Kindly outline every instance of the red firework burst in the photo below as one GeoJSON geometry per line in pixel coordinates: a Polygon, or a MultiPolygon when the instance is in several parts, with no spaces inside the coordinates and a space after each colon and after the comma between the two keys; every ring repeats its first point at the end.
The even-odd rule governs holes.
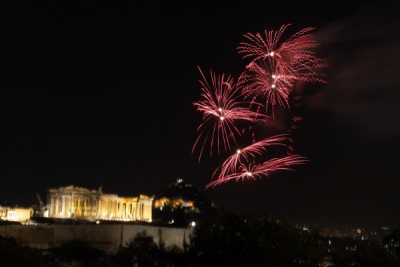
{"type": "Polygon", "coordinates": [[[238,148],[235,153],[230,156],[222,163],[219,174],[216,179],[222,179],[229,173],[233,173],[237,171],[239,166],[244,164],[248,164],[258,156],[260,156],[266,151],[268,147],[280,145],[285,145],[284,143],[288,138],[288,136],[284,134],[280,135],[276,135],[257,142],[243,148],[238,148]]]}
{"type": "Polygon", "coordinates": [[[238,89],[235,79],[232,76],[223,74],[219,75],[211,71],[209,81],[199,67],[201,77],[200,84],[202,93],[200,101],[193,103],[197,110],[202,113],[202,122],[198,128],[198,136],[195,142],[192,151],[199,149],[199,160],[201,157],[208,142],[210,149],[210,154],[212,154],[214,149],[219,153],[222,150],[229,151],[241,133],[236,124],[238,121],[253,122],[260,120],[266,120],[268,116],[251,110],[248,103],[242,100],[243,96],[241,90],[238,89]]]}
{"type": "Polygon", "coordinates": [[[286,32],[290,24],[286,24],[276,31],[272,30],[265,30],[263,34],[259,33],[247,33],[243,35],[246,41],[239,43],[238,52],[243,55],[243,58],[249,58],[255,62],[261,61],[274,62],[276,71],[276,74],[287,75],[295,77],[299,80],[311,82],[314,81],[321,81],[320,73],[318,72],[324,65],[322,61],[316,54],[316,50],[318,44],[313,35],[314,28],[307,27],[285,38],[286,32]]]}
{"type": "Polygon", "coordinates": [[[318,71],[324,66],[323,62],[316,54],[315,50],[318,45],[312,34],[313,28],[307,27],[288,37],[284,38],[287,29],[290,25],[283,25],[278,31],[265,31],[263,34],[259,33],[248,33],[244,35],[245,41],[239,44],[238,51],[245,58],[250,58],[251,62],[246,67],[246,69],[241,76],[241,85],[246,94],[265,97],[266,109],[273,114],[275,106],[280,106],[284,108],[289,108],[288,98],[291,91],[294,87],[296,81],[310,82],[319,81],[323,81],[318,71]]]}
{"type": "Polygon", "coordinates": [[[251,60],[237,80],[228,75],[223,74],[219,75],[211,72],[208,80],[200,69],[201,78],[200,83],[202,93],[200,101],[193,103],[197,110],[202,113],[202,122],[198,128],[199,133],[192,150],[199,150],[199,160],[206,146],[210,146],[210,155],[214,149],[218,152],[225,151],[232,151],[233,144],[237,145],[237,141],[245,131],[240,129],[250,129],[254,143],[246,147],[237,149],[235,153],[228,157],[213,175],[213,179],[206,187],[212,187],[232,181],[247,181],[270,175],[279,171],[288,170],[307,161],[304,157],[294,154],[291,145],[291,138],[287,135],[279,135],[264,139],[260,141],[255,141],[255,131],[253,126],[259,121],[270,121],[270,117],[264,114],[271,114],[275,117],[275,110],[278,106],[282,112],[291,109],[289,99],[297,83],[314,82],[323,82],[319,71],[324,65],[323,61],[316,55],[316,49],[318,45],[312,34],[313,28],[305,28],[291,35],[287,34],[288,25],[284,25],[277,30],[267,30],[262,33],[248,33],[244,35],[245,40],[238,45],[238,52],[246,59],[251,60]],[[286,145],[288,148],[284,156],[278,157],[259,163],[265,158],[267,149],[276,145],[286,145]],[[244,125],[238,122],[245,122],[250,125],[244,125]],[[261,112],[263,105],[266,112],[261,112]]]}
{"type": "MultiPolygon", "coordinates": [[[[294,76],[280,73],[276,70],[276,65],[271,62],[268,63],[264,61],[257,62],[253,61],[247,66],[246,71],[243,72],[239,79],[239,86],[242,90],[244,95],[254,98],[262,97],[264,100],[266,111],[273,114],[275,106],[280,106],[285,108],[289,108],[289,96],[296,79],[294,76]]],[[[252,103],[257,102],[253,99],[252,103]]]]}
{"type": "Polygon", "coordinates": [[[293,170],[293,167],[299,165],[306,163],[307,161],[304,157],[297,155],[291,155],[280,158],[274,158],[257,165],[249,164],[243,164],[240,166],[240,170],[234,173],[228,174],[211,182],[207,186],[208,188],[232,181],[244,181],[255,180],[261,177],[267,177],[279,171],[284,171],[293,170]]]}

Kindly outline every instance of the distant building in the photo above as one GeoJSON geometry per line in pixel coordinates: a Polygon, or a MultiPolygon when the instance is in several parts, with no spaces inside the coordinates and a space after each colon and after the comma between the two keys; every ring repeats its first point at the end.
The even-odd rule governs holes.
{"type": "Polygon", "coordinates": [[[180,207],[185,208],[195,209],[194,201],[190,200],[183,199],[179,197],[176,198],[162,197],[154,201],[154,207],[157,209],[161,209],[165,206],[170,206],[176,208],[180,207]]]}
{"type": "Polygon", "coordinates": [[[31,218],[33,214],[33,209],[31,208],[26,208],[14,207],[16,208],[10,207],[0,206],[0,220],[24,223],[28,222],[31,218]]]}
{"type": "Polygon", "coordinates": [[[136,197],[123,197],[113,194],[104,194],[101,188],[97,190],[90,190],[85,188],[72,186],[68,186],[55,189],[50,189],[48,193],[48,212],[47,217],[52,218],[89,220],[93,221],[98,220],[121,221],[135,221],[152,222],[152,212],[153,198],[145,195],[140,195],[136,197]]]}
{"type": "Polygon", "coordinates": [[[197,221],[203,217],[207,217],[211,216],[214,210],[214,205],[208,200],[203,191],[190,184],[185,183],[183,179],[177,179],[174,183],[170,184],[165,190],[157,194],[156,195],[153,204],[154,208],[153,213],[153,220],[162,224],[170,224],[182,226],[191,225],[195,225],[197,221]]]}

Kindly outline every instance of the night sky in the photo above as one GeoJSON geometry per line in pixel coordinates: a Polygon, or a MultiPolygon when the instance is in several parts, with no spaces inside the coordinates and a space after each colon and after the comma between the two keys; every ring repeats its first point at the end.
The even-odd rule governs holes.
{"type": "Polygon", "coordinates": [[[310,164],[297,171],[246,184],[228,184],[208,192],[210,198],[226,209],[251,214],[268,213],[294,221],[327,224],[347,224],[376,225],[400,223],[400,177],[398,168],[400,96],[398,65],[400,61],[400,21],[388,5],[349,3],[293,4],[289,2],[263,5],[258,1],[248,1],[228,6],[196,1],[191,7],[183,7],[180,3],[149,1],[143,4],[132,1],[91,1],[62,5],[50,1],[30,1],[23,7],[2,10],[1,23],[0,90],[1,112],[0,165],[0,203],[35,203],[35,192],[45,196],[46,188],[73,184],[93,188],[102,186],[104,191],[127,195],[142,193],[155,194],[179,177],[202,188],[221,158],[213,158],[198,163],[191,151],[200,117],[193,109],[192,102],[199,97],[197,66],[238,74],[245,64],[235,50],[242,34],[279,26],[283,23],[293,23],[295,27],[316,26],[322,53],[328,59],[327,84],[305,88],[304,105],[304,122],[295,136],[298,152],[310,158],[310,164]]]}

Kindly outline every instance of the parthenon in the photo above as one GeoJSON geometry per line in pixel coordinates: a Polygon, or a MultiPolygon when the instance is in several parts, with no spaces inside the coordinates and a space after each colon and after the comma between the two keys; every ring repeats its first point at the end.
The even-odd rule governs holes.
{"type": "Polygon", "coordinates": [[[72,186],[68,186],[55,189],[50,189],[48,195],[48,217],[51,218],[92,220],[127,221],[137,221],[152,222],[152,210],[153,198],[145,195],[140,195],[137,197],[123,197],[113,194],[103,194],[102,189],[94,190],[90,190],[85,188],[72,186]]]}

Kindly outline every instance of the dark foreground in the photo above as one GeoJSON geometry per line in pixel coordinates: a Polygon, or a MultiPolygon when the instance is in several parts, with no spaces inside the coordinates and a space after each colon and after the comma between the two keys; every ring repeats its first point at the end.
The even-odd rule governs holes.
{"type": "Polygon", "coordinates": [[[40,267],[48,266],[63,267],[69,266],[78,267],[93,267],[188,266],[312,266],[360,266],[364,267],[373,266],[400,266],[400,235],[398,231],[394,230],[383,238],[374,238],[367,236],[339,237],[322,235],[317,231],[290,226],[284,222],[266,217],[252,220],[233,215],[223,215],[209,220],[200,222],[195,228],[189,243],[180,248],[157,243],[145,233],[140,233],[123,247],[119,248],[116,253],[108,254],[101,250],[96,249],[81,241],[71,241],[54,248],[43,250],[21,247],[14,239],[0,238],[0,266],[5,267],[11,266],[40,267]]]}

